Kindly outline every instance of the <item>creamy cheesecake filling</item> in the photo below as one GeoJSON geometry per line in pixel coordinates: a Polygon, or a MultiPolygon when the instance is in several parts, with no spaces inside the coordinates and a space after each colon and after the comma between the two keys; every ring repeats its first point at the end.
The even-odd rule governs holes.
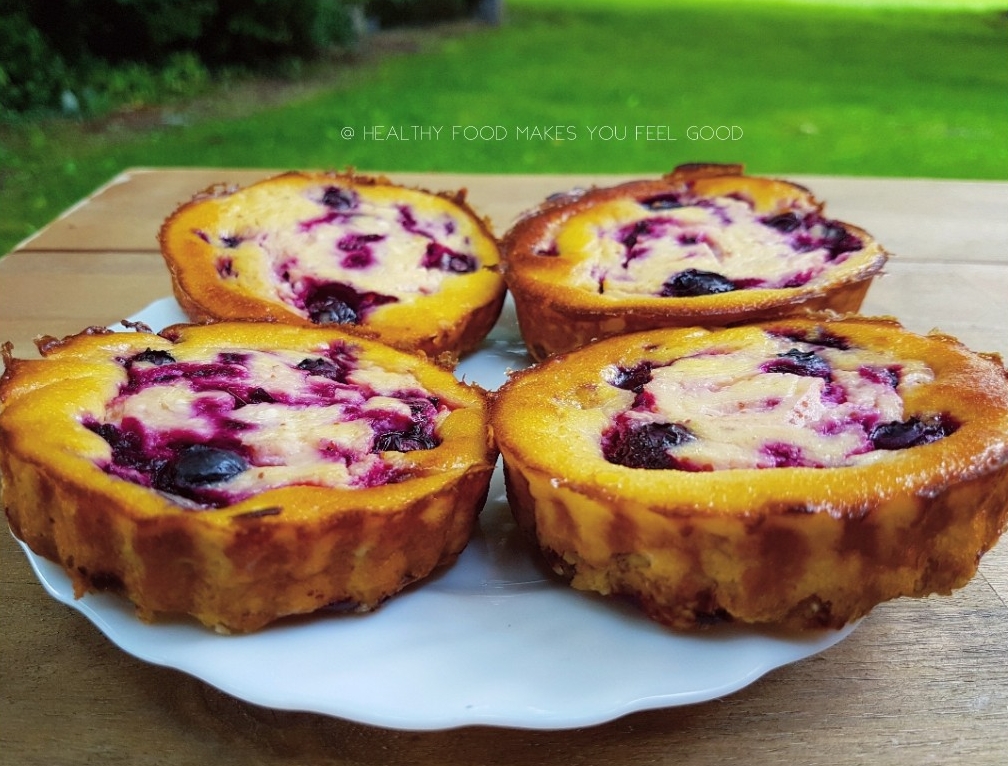
{"type": "Polygon", "coordinates": [[[268,286],[276,299],[317,324],[358,324],[377,306],[437,293],[444,281],[480,269],[479,244],[484,238],[476,223],[459,214],[446,200],[398,187],[393,195],[383,187],[346,187],[331,185],[307,188],[261,189],[251,187],[223,202],[220,218],[228,223],[228,230],[195,232],[206,242],[218,248],[217,270],[222,279],[268,286]]]}
{"type": "Polygon", "coordinates": [[[566,220],[557,230],[554,243],[540,252],[573,259],[573,284],[581,289],[615,297],[654,296],[687,297],[747,289],[791,288],[806,285],[865,245],[838,222],[823,218],[816,207],[809,205],[776,215],[759,215],[748,200],[731,197],[692,199],[685,195],[668,194],[643,200],[620,199],[597,205],[566,220]]]}
{"type": "Polygon", "coordinates": [[[267,489],[293,484],[351,488],[375,486],[400,480],[403,476],[389,453],[433,448],[439,444],[438,427],[450,409],[423,388],[412,374],[386,370],[357,357],[352,347],[336,344],[309,356],[290,351],[216,351],[202,358],[177,359],[168,352],[149,350],[122,361],[128,378],[116,397],[108,403],[103,420],[87,420],[84,425],[104,438],[111,446],[111,456],[101,467],[115,476],[162,491],[199,506],[222,507],[267,489]]]}
{"type": "Polygon", "coordinates": [[[696,471],[748,468],[853,466],[873,460],[888,450],[907,448],[939,439],[956,429],[951,417],[940,413],[906,413],[903,396],[909,391],[934,379],[933,371],[920,361],[902,361],[875,351],[851,348],[837,338],[814,342],[765,333],[761,344],[740,348],[714,349],[659,365],[645,362],[631,369],[611,367],[602,375],[609,384],[634,393],[632,405],[615,415],[602,437],[602,452],[609,462],[636,468],[667,468],[696,471]]]}

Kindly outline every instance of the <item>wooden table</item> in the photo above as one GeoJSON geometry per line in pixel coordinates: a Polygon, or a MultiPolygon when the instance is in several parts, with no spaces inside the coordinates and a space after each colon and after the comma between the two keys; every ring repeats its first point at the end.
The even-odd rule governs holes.
{"type": "MultiPolygon", "coordinates": [[[[143,663],[114,647],[83,616],[47,597],[12,538],[5,534],[0,542],[2,585],[0,596],[0,764],[382,764],[648,764],[652,763],[981,764],[1008,764],[1008,543],[1001,543],[983,559],[977,578],[953,596],[898,600],[878,607],[849,638],[824,653],[775,671],[728,698],[690,706],[643,712],[588,729],[533,731],[477,727],[425,733],[385,730],[308,713],[273,711],[239,701],[179,672],[143,663]]],[[[872,287],[863,312],[896,316],[917,332],[939,327],[977,350],[1008,354],[1008,183],[796,177],[824,200],[831,215],[863,225],[897,255],[872,287]]],[[[269,173],[262,170],[136,170],[121,174],[0,260],[0,340],[12,340],[19,356],[34,355],[33,337],[75,333],[87,326],[111,324],[170,294],[170,283],[157,250],[156,231],[164,217],[195,192],[217,182],[244,184],[269,173]]],[[[469,188],[471,202],[502,232],[520,211],[549,193],[616,177],[550,176],[479,176],[392,174],[393,179],[437,189],[469,188]]]]}

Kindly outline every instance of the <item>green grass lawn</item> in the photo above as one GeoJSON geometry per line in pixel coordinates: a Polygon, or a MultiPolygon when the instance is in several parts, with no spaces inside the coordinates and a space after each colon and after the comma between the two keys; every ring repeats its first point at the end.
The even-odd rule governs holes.
{"type": "Polygon", "coordinates": [[[184,123],[121,131],[74,123],[8,126],[0,131],[0,253],[100,183],[128,166],[356,167],[370,170],[494,172],[661,172],[688,161],[741,161],[751,171],[1008,180],[1008,14],[989,3],[876,0],[708,2],[508,0],[507,23],[498,28],[460,25],[448,33],[410,33],[420,44],[417,51],[375,56],[335,68],[331,83],[269,107],[243,104],[234,117],[223,107],[204,113],[173,107],[184,123]]]}

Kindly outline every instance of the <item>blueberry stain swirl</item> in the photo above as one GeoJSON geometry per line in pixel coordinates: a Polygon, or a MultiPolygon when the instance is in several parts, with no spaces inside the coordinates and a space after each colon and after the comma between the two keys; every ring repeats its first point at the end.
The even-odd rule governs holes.
{"type": "Polygon", "coordinates": [[[205,359],[176,359],[170,351],[150,348],[121,360],[126,378],[102,418],[89,417],[82,424],[109,444],[109,455],[100,466],[111,475],[162,492],[187,508],[217,508],[227,506],[271,487],[301,485],[359,488],[401,481],[407,475],[393,454],[435,449],[441,442],[437,427],[451,408],[424,390],[412,375],[377,369],[359,357],[353,345],[336,343],[306,357],[292,352],[249,350],[220,351],[205,359]]]}
{"type": "Polygon", "coordinates": [[[615,297],[647,295],[674,298],[693,298],[742,290],[797,288],[809,283],[865,247],[866,243],[846,225],[823,216],[813,205],[777,213],[758,214],[749,200],[734,196],[698,198],[685,191],[665,193],[642,199],[616,199],[574,215],[558,227],[551,240],[538,247],[536,253],[550,257],[568,255],[576,260],[574,283],[585,289],[615,297]]]}
{"type": "Polygon", "coordinates": [[[600,450],[606,461],[631,468],[707,471],[737,468],[832,467],[859,465],[883,458],[886,454],[935,442],[955,432],[959,425],[951,415],[941,412],[906,412],[902,394],[933,379],[932,371],[920,361],[897,361],[883,353],[857,348],[848,340],[827,334],[817,338],[767,332],[759,348],[715,349],[665,362],[643,361],[631,367],[611,366],[602,372],[606,384],[633,394],[629,406],[615,414],[601,434],[600,450]]]}
{"type": "Polygon", "coordinates": [[[216,248],[215,268],[221,279],[241,282],[246,279],[271,283],[277,299],[315,324],[366,325],[369,316],[380,307],[436,293],[444,280],[489,268],[478,255],[484,235],[467,218],[428,201],[426,195],[403,190],[403,202],[394,202],[373,196],[370,190],[335,184],[287,192],[288,197],[257,198],[258,190],[248,189],[235,217],[251,221],[232,230],[213,232],[198,230],[194,234],[216,248]],[[295,211],[281,216],[276,210],[295,211]]]}

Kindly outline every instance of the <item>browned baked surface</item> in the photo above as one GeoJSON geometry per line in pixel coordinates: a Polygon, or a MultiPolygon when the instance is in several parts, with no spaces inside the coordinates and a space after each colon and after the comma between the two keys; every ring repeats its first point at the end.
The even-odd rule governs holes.
{"type": "Polygon", "coordinates": [[[947,335],[918,336],[885,318],[794,318],[719,330],[665,329],[603,340],[516,374],[495,394],[490,419],[504,461],[509,499],[516,519],[554,568],[576,588],[632,599],[654,618],[678,629],[723,620],[800,627],[843,626],[889,598],[951,592],[974,576],[980,557],[996,542],[1008,519],[1008,375],[997,356],[973,354],[947,335]],[[761,412],[784,429],[765,433],[755,427],[761,412]],[[720,458],[721,438],[743,450],[731,458],[720,458]],[[697,405],[685,415],[669,416],[687,398],[697,405]],[[770,348],[754,368],[745,355],[770,348]],[[827,445],[818,453],[808,446],[810,433],[827,445]]]}
{"type": "Polygon", "coordinates": [[[164,223],[158,237],[177,299],[192,321],[265,320],[300,325],[339,324],[402,349],[460,356],[474,349],[497,321],[505,295],[496,240],[488,225],[466,202],[465,191],[438,193],[396,185],[385,178],[351,173],[291,172],[241,188],[219,185],[206,190],[178,208],[164,223]]]}
{"type": "Polygon", "coordinates": [[[5,371],[0,382],[0,467],[5,511],[13,533],[39,554],[63,565],[78,592],[115,589],[133,601],[141,618],[152,619],[161,614],[191,614],[208,626],[229,631],[251,631],[285,615],[308,613],[328,605],[365,611],[437,568],[452,563],[465,546],[485,498],[496,455],[488,434],[485,395],[426,360],[334,329],[248,323],[172,327],[161,333],[91,331],[39,344],[44,358],[23,361],[4,348],[5,371]],[[338,416],[322,407],[342,398],[338,416]]]}
{"type": "Polygon", "coordinates": [[[515,301],[520,329],[531,354],[538,359],[576,348],[594,339],[657,327],[719,326],[774,317],[803,310],[831,310],[844,313],[858,310],[874,276],[882,270],[888,254],[868,233],[853,225],[826,218],[822,203],[807,189],[784,180],[747,176],[737,165],[686,165],[662,177],[560,194],[527,212],[502,238],[506,281],[515,301]],[[765,272],[774,259],[749,266],[745,262],[768,237],[778,247],[821,249],[825,256],[812,277],[808,271],[779,276],[765,272]],[[716,221],[695,226],[701,212],[745,214],[754,225],[728,236],[716,221]],[[721,278],[699,290],[672,286],[677,276],[694,272],[721,278]],[[622,266],[594,264],[601,247],[609,260],[623,258],[622,266]],[[632,283],[643,279],[644,286],[623,292],[619,282],[632,283]],[[729,279],[724,273],[732,268],[739,273],[729,279]]]}

